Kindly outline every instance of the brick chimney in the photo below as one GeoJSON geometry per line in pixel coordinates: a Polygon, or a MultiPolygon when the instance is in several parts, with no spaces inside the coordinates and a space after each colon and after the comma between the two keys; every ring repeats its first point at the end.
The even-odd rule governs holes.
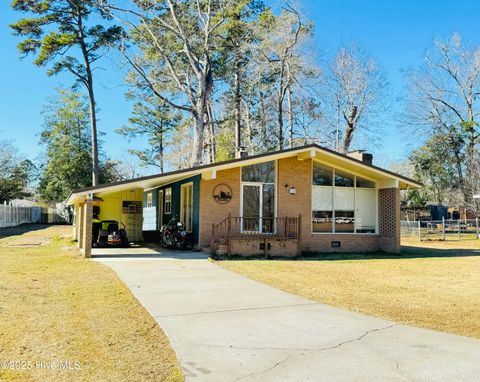
{"type": "Polygon", "coordinates": [[[245,147],[239,147],[239,148],[236,152],[236,158],[246,158],[248,156],[248,152],[245,147]]]}
{"type": "Polygon", "coordinates": [[[364,150],[354,150],[356,151],[348,152],[347,155],[364,163],[364,164],[371,165],[373,164],[373,155],[370,153],[368,153],[364,150]]]}

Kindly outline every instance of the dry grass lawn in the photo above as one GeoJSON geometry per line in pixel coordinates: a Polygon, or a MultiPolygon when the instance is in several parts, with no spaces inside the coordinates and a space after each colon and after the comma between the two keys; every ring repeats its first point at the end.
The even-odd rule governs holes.
{"type": "Polygon", "coordinates": [[[391,257],[381,254],[371,256],[363,255],[345,255],[329,256],[296,260],[254,260],[220,261],[217,264],[248,277],[309,299],[334,306],[417,326],[480,338],[480,240],[473,240],[469,242],[424,242],[420,243],[410,242],[400,257],[391,257]]]}
{"type": "Polygon", "coordinates": [[[110,269],[100,264],[82,258],[66,237],[59,238],[70,233],[70,227],[51,227],[29,232],[13,232],[1,230],[0,253],[0,381],[182,381],[183,377],[174,353],[167,338],[160,328],[110,269]],[[72,370],[58,370],[61,361],[70,361],[72,370]],[[5,369],[7,361],[25,361],[12,366],[23,370],[5,369]],[[55,365],[55,370],[46,370],[47,365],[55,365]]]}

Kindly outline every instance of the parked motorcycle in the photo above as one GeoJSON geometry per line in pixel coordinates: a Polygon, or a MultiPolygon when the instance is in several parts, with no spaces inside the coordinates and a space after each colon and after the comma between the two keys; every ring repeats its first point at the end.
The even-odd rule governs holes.
{"type": "Polygon", "coordinates": [[[169,223],[161,227],[160,232],[160,245],[161,245],[167,248],[172,248],[184,250],[190,248],[191,248],[191,239],[190,235],[186,230],[183,223],[175,216],[171,219],[169,223]]]}

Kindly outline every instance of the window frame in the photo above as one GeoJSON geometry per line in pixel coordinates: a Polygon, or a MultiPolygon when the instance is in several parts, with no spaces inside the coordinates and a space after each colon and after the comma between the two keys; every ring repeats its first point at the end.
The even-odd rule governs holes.
{"type": "Polygon", "coordinates": [[[153,192],[148,192],[147,194],[146,207],[149,208],[153,207],[153,192]]]}
{"type": "Polygon", "coordinates": [[[168,187],[164,189],[165,193],[164,194],[164,212],[163,210],[164,215],[171,215],[172,211],[172,187],[168,187]],[[169,198],[166,197],[168,196],[169,198]],[[167,207],[168,205],[168,209],[167,207]]]}
{"type": "Polygon", "coordinates": [[[378,181],[363,175],[359,176],[361,178],[373,182],[374,188],[357,187],[357,175],[354,173],[343,168],[336,167],[320,161],[312,160],[311,173],[311,178],[310,187],[312,187],[311,207],[310,222],[311,226],[310,230],[312,235],[365,235],[372,236],[379,235],[379,214],[378,199],[379,185],[378,181]],[[314,186],[313,181],[314,169],[315,163],[327,167],[332,168],[332,186],[319,186],[322,187],[330,187],[332,190],[332,230],[329,232],[314,232],[313,227],[313,214],[315,210],[313,208],[313,188],[314,186]],[[344,188],[350,188],[354,190],[354,210],[353,208],[355,222],[354,223],[354,228],[353,232],[336,232],[335,227],[336,223],[335,204],[335,187],[344,188]],[[357,212],[357,188],[364,189],[374,190],[375,202],[375,232],[357,232],[357,222],[355,217],[357,212]],[[353,177],[353,187],[336,186],[335,181],[336,170],[349,174],[353,177]]]}
{"type": "MultiPolygon", "coordinates": [[[[278,215],[278,165],[278,160],[272,160],[267,162],[273,162],[274,166],[274,182],[259,182],[243,181],[243,168],[247,166],[240,166],[240,205],[239,216],[243,218],[243,199],[244,185],[259,186],[261,194],[263,195],[263,185],[274,185],[274,223],[278,215]]],[[[260,199],[260,212],[259,223],[260,225],[262,223],[263,215],[263,196],[260,199]]],[[[276,225],[275,223],[273,233],[276,233],[276,225]]],[[[249,231],[244,231],[242,226],[241,228],[241,232],[251,232],[249,231]]],[[[259,224],[259,226],[259,232],[262,230],[259,224]]],[[[265,163],[265,162],[261,162],[257,164],[265,163]]]]}

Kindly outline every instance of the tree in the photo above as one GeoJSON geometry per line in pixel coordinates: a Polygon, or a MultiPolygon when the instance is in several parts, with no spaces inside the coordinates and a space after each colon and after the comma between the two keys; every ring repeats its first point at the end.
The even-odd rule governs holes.
{"type": "Polygon", "coordinates": [[[456,164],[455,151],[450,150],[457,141],[457,137],[453,136],[445,136],[441,134],[435,134],[423,145],[412,153],[409,158],[414,170],[414,177],[422,181],[424,185],[423,189],[423,193],[429,201],[441,204],[450,204],[453,200],[451,195],[455,194],[452,186],[458,181],[456,170],[456,164]]]}
{"type": "MultiPolygon", "coordinates": [[[[294,123],[293,96],[294,88],[303,87],[307,79],[316,78],[317,72],[313,66],[309,64],[301,50],[305,42],[311,35],[313,24],[304,22],[299,12],[287,4],[279,16],[274,15],[271,9],[266,9],[261,15],[256,32],[259,40],[255,49],[256,53],[252,63],[256,66],[256,76],[262,84],[261,88],[268,88],[273,91],[272,100],[276,123],[276,148],[280,150],[285,147],[285,108],[287,108],[288,122],[288,142],[292,147],[294,139],[294,123]]],[[[268,94],[270,90],[266,90],[261,96],[268,94]]]]}
{"type": "Polygon", "coordinates": [[[165,151],[166,141],[168,137],[180,122],[181,118],[181,114],[172,110],[172,107],[156,98],[149,97],[142,102],[137,102],[133,108],[133,115],[129,119],[130,125],[116,130],[116,132],[126,137],[131,138],[139,136],[144,136],[148,137],[149,148],[142,150],[131,149],[129,152],[139,158],[141,166],[157,166],[162,174],[165,168],[165,151]]]}
{"type": "MultiPolygon", "coordinates": [[[[49,203],[53,203],[65,200],[72,190],[92,185],[91,172],[92,164],[90,131],[89,124],[89,106],[84,96],[77,92],[60,89],[57,94],[44,109],[44,128],[41,134],[41,144],[45,146],[45,162],[42,166],[39,187],[40,198],[49,203]]],[[[115,162],[104,159],[100,168],[99,180],[104,183],[116,180],[115,162]]],[[[98,146],[101,154],[101,145],[98,146]]]]}
{"type": "Polygon", "coordinates": [[[206,128],[209,124],[209,115],[208,111],[212,94],[217,63],[219,56],[218,49],[220,42],[220,28],[227,18],[229,9],[233,6],[233,2],[228,0],[177,1],[169,0],[148,0],[135,3],[135,7],[127,9],[103,1],[103,9],[113,14],[129,26],[131,40],[136,47],[129,52],[126,45],[123,52],[132,69],[130,81],[133,86],[145,90],[148,94],[156,97],[162,102],[186,114],[194,122],[193,131],[193,152],[192,165],[198,165],[204,162],[206,128]],[[135,20],[131,21],[132,16],[135,20]]]}
{"type": "MultiPolygon", "coordinates": [[[[220,50],[221,55],[220,64],[221,72],[220,77],[229,85],[229,90],[224,96],[223,100],[228,106],[227,119],[233,119],[234,125],[234,140],[233,145],[234,155],[238,156],[241,149],[245,147],[244,136],[248,136],[251,129],[249,122],[249,118],[250,114],[244,93],[247,91],[248,83],[248,64],[252,57],[252,48],[257,38],[255,34],[255,27],[259,16],[266,10],[263,1],[253,0],[244,0],[236,2],[235,6],[230,9],[227,20],[221,28],[220,32],[225,38],[221,41],[220,50]],[[244,129],[245,124],[248,130],[244,129]]],[[[214,139],[216,134],[212,134],[214,139]]]]}
{"type": "Polygon", "coordinates": [[[453,163],[453,170],[455,174],[449,184],[451,189],[461,191],[463,198],[463,204],[468,208],[472,209],[475,203],[473,197],[476,175],[476,158],[479,152],[480,134],[479,118],[480,112],[479,96],[480,92],[480,47],[472,45],[464,41],[458,33],[454,33],[446,40],[437,39],[434,44],[434,49],[426,54],[424,64],[416,70],[409,70],[408,75],[410,90],[410,96],[408,100],[408,116],[407,121],[417,129],[420,128],[427,138],[434,137],[445,142],[443,157],[430,159],[440,161],[446,158],[453,163]]]}
{"type": "Polygon", "coordinates": [[[14,0],[12,5],[13,9],[27,14],[27,16],[11,26],[15,34],[25,38],[18,45],[19,50],[23,55],[36,54],[35,65],[44,66],[51,64],[48,75],[54,75],[60,72],[65,71],[73,75],[77,84],[86,87],[89,99],[89,114],[91,129],[91,148],[92,164],[91,173],[93,186],[98,184],[100,174],[98,148],[96,106],[93,76],[94,65],[119,39],[122,35],[122,29],[118,26],[114,25],[107,27],[101,24],[88,25],[91,18],[99,18],[105,23],[109,19],[98,9],[93,0],[14,0]],[[73,52],[75,47],[78,52],[73,52]]]}
{"type": "Polygon", "coordinates": [[[363,133],[372,133],[385,119],[388,108],[386,102],[387,98],[387,82],[382,70],[373,58],[355,45],[343,45],[337,52],[327,68],[325,79],[325,115],[328,119],[331,128],[336,134],[334,149],[345,153],[349,151],[352,145],[354,137],[363,133]],[[344,124],[344,129],[339,128],[342,120],[344,124]]]}
{"type": "Polygon", "coordinates": [[[2,170],[0,176],[0,203],[8,202],[13,199],[26,197],[31,194],[27,188],[34,174],[36,169],[32,162],[27,159],[23,159],[16,148],[11,143],[4,141],[0,141],[0,167],[2,170]]]}

